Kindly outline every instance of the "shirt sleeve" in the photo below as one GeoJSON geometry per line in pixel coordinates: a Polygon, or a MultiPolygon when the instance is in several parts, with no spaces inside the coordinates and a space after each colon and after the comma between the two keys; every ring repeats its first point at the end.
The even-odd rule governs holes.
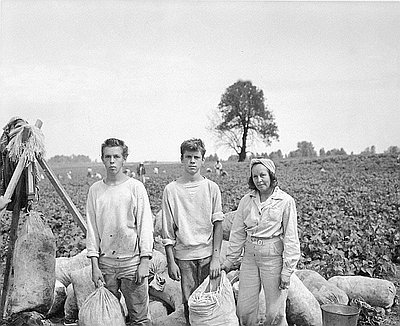
{"type": "Polygon", "coordinates": [[[137,205],[138,209],[137,214],[137,222],[139,242],[140,253],[140,257],[146,257],[144,256],[152,257],[153,247],[153,219],[148,196],[147,192],[143,184],[141,182],[137,187],[137,205]]]}
{"type": "Polygon", "coordinates": [[[222,207],[221,192],[219,187],[216,183],[214,188],[213,186],[214,190],[212,194],[212,223],[216,222],[217,221],[223,221],[224,217],[224,215],[222,211],[222,207]]]}
{"type": "Polygon", "coordinates": [[[100,246],[100,242],[99,233],[97,226],[95,212],[95,202],[93,192],[93,188],[90,187],[86,204],[86,210],[87,232],[86,239],[87,257],[99,257],[100,246]]]}
{"type": "Polygon", "coordinates": [[[283,263],[282,274],[288,276],[289,276],[293,273],[300,258],[300,244],[298,235],[297,222],[297,212],[295,203],[294,199],[290,197],[289,201],[285,208],[283,215],[283,230],[284,228],[283,239],[284,248],[283,255],[283,263]]]}
{"type": "Polygon", "coordinates": [[[169,194],[167,187],[164,189],[162,201],[162,242],[165,246],[170,245],[174,246],[176,242],[176,238],[175,231],[176,227],[173,216],[173,213],[170,205],[169,198],[168,194],[169,194]]]}
{"type": "Polygon", "coordinates": [[[229,245],[227,251],[225,264],[229,269],[233,266],[237,265],[240,260],[243,248],[244,248],[247,236],[247,232],[246,231],[244,222],[245,218],[244,213],[244,209],[247,201],[245,196],[240,202],[233,221],[229,239],[229,245]]]}

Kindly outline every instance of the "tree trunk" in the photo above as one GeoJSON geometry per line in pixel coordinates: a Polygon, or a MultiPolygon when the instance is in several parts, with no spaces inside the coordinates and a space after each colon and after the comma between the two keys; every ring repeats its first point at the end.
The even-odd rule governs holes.
{"type": "Polygon", "coordinates": [[[238,162],[244,162],[246,158],[246,151],[244,146],[242,146],[241,151],[239,154],[239,157],[238,162]]]}
{"type": "Polygon", "coordinates": [[[246,146],[247,134],[247,130],[246,127],[243,133],[242,140],[241,152],[240,150],[238,162],[244,162],[246,158],[246,146]]]}

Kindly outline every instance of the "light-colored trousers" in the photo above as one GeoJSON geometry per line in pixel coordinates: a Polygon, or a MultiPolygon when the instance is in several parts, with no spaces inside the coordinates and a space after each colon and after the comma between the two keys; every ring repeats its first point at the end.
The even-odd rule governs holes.
{"type": "Polygon", "coordinates": [[[283,261],[282,257],[283,245],[281,238],[277,237],[272,239],[257,241],[252,241],[248,239],[245,246],[245,251],[240,270],[239,289],[237,308],[237,315],[242,326],[258,326],[259,295],[262,285],[264,289],[266,306],[266,319],[264,323],[265,326],[287,326],[286,315],[286,302],[288,290],[280,290],[279,287],[283,261]]]}
{"type": "Polygon", "coordinates": [[[149,305],[148,282],[147,278],[140,284],[136,284],[135,280],[137,271],[137,265],[130,264],[129,259],[119,263],[116,259],[115,261],[111,260],[100,259],[99,267],[103,274],[107,289],[115,295],[119,300],[121,296],[119,290],[121,291],[124,296],[128,312],[129,320],[128,325],[135,325],[145,326],[150,325],[149,305]]]}
{"type": "Polygon", "coordinates": [[[184,312],[187,325],[190,325],[189,318],[189,312],[188,301],[190,296],[205,279],[209,274],[209,270],[211,259],[211,257],[206,257],[206,258],[194,260],[183,260],[175,259],[176,262],[180,270],[181,276],[181,280],[182,300],[184,307],[184,312]]]}

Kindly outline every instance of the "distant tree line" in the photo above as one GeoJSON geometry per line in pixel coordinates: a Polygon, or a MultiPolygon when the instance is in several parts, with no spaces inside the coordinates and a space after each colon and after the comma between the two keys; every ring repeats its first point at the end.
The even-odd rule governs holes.
{"type": "Polygon", "coordinates": [[[90,163],[92,162],[89,156],[83,155],[77,155],[73,154],[69,156],[63,155],[57,155],[53,157],[51,157],[48,161],[49,164],[62,164],[81,163],[90,163]]]}
{"type": "MultiPolygon", "coordinates": [[[[297,149],[288,153],[284,155],[280,149],[269,153],[265,152],[259,153],[251,153],[246,157],[249,159],[260,157],[269,158],[273,160],[278,160],[286,158],[306,158],[319,157],[342,156],[349,155],[343,148],[338,149],[336,148],[328,150],[327,151],[323,148],[320,149],[318,154],[311,142],[302,141],[297,143],[297,149]]],[[[377,155],[375,144],[371,146],[366,148],[365,150],[361,151],[359,155],[377,155]]],[[[400,155],[400,148],[397,146],[390,146],[386,151],[385,149],[384,154],[400,155]]],[[[206,161],[216,161],[218,158],[217,154],[207,156],[206,161]]],[[[227,160],[230,161],[238,161],[238,155],[230,155],[227,160]]],[[[352,151],[350,155],[354,155],[352,151]]]]}

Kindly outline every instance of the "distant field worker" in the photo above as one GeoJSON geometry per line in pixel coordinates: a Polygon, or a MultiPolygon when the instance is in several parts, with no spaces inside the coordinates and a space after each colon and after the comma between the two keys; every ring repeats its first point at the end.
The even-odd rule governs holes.
{"type": "Polygon", "coordinates": [[[266,319],[264,325],[287,325],[285,309],[288,289],[290,282],[290,277],[294,270],[300,257],[300,248],[297,225],[297,212],[295,202],[293,198],[277,186],[276,170],[275,165],[270,159],[252,159],[250,163],[250,169],[249,188],[252,190],[241,199],[232,225],[226,259],[220,267],[228,272],[238,260],[244,247],[244,255],[241,262],[239,284],[239,290],[237,306],[237,314],[241,325],[257,325],[259,296],[261,285],[264,289],[266,306],[266,319]]]}
{"type": "Polygon", "coordinates": [[[143,162],[140,162],[137,168],[137,175],[140,181],[144,184],[145,184],[145,176],[146,172],[145,167],[143,162]]]}
{"type": "Polygon", "coordinates": [[[12,199],[6,199],[2,196],[0,196],[0,210],[3,210],[11,200],[12,199]]]}
{"type": "Polygon", "coordinates": [[[219,176],[221,174],[222,168],[222,162],[221,164],[220,160],[217,160],[214,166],[215,171],[217,176],[219,176]]]}
{"type": "Polygon", "coordinates": [[[144,186],[141,182],[124,174],[123,166],[128,155],[128,148],[122,140],[111,138],[105,141],[101,147],[101,158],[106,170],[106,177],[102,180],[96,182],[90,187],[87,200],[86,212],[87,218],[87,236],[86,240],[87,256],[91,259],[92,269],[92,280],[97,287],[103,282],[106,286],[116,297],[120,299],[119,289],[124,296],[128,312],[129,321],[126,325],[150,325],[149,314],[148,278],[149,274],[149,260],[152,256],[153,244],[153,222],[148,195],[144,186]]]}
{"type": "Polygon", "coordinates": [[[162,201],[162,236],[167,258],[169,275],[173,280],[181,281],[182,296],[186,321],[189,325],[189,316],[188,301],[189,297],[208,275],[212,280],[220,276],[220,264],[219,260],[222,241],[222,223],[223,217],[221,201],[221,193],[217,184],[201,175],[201,168],[204,163],[205,148],[201,139],[191,139],[183,142],[180,147],[182,168],[183,170],[181,176],[167,185],[164,190],[162,201]]]}
{"type": "Polygon", "coordinates": [[[87,170],[87,177],[91,178],[92,176],[93,178],[93,172],[92,168],[89,167],[87,170]]]}
{"type": "Polygon", "coordinates": [[[158,167],[154,167],[153,169],[153,173],[155,174],[159,174],[159,168],[158,167]]]}

